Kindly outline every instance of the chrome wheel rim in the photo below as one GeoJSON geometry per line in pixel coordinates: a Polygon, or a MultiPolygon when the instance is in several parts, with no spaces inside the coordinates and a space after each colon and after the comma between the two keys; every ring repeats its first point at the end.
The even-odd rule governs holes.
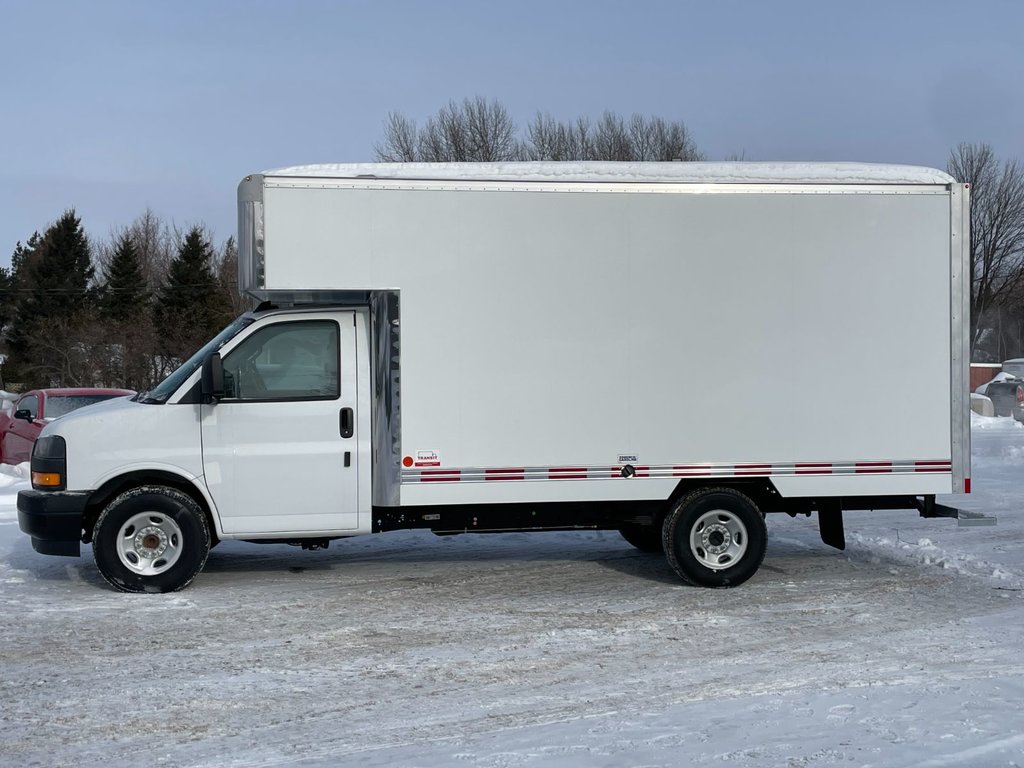
{"type": "Polygon", "coordinates": [[[183,538],[181,529],[175,521],[165,514],[154,512],[143,512],[130,517],[121,527],[118,534],[117,553],[122,564],[134,573],[143,576],[151,576],[161,574],[173,566],[182,554],[183,538]]]}
{"type": "Polygon", "coordinates": [[[730,511],[722,509],[707,512],[700,516],[692,528],[689,541],[691,552],[701,565],[713,570],[723,570],[736,564],[743,556],[747,549],[747,529],[737,515],[730,511]]]}

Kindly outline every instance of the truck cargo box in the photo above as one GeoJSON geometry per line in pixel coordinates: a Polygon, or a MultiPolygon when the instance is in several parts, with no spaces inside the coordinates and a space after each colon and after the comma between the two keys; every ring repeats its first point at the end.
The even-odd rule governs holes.
{"type": "Polygon", "coordinates": [[[375,334],[390,355],[401,422],[389,424],[392,451],[378,462],[375,503],[553,501],[570,498],[666,498],[681,478],[767,476],[783,496],[949,493],[963,490],[969,475],[965,187],[940,171],[902,166],[775,164],[523,164],[314,166],[285,169],[249,178],[240,186],[243,288],[258,298],[280,301],[393,298],[392,336],[375,334]],[[626,484],[620,474],[626,463],[637,469],[626,484]]]}

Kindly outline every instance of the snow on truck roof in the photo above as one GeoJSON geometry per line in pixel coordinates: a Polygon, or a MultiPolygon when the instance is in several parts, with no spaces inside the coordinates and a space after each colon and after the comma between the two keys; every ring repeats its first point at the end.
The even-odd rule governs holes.
{"type": "Polygon", "coordinates": [[[918,184],[949,185],[956,180],[941,170],[918,166],[857,163],[731,162],[500,162],[496,163],[368,163],[301,165],[265,171],[263,175],[273,177],[368,178],[418,180],[597,182],[632,182],[768,184],[772,183],[815,184],[833,183],[856,184],[918,184]]]}

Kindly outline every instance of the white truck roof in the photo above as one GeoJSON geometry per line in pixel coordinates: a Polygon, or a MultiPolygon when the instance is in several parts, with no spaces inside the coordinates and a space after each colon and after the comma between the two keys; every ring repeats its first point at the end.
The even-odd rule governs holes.
{"type": "Polygon", "coordinates": [[[920,184],[945,185],[956,183],[955,179],[941,170],[919,166],[859,163],[755,162],[512,162],[472,163],[356,163],[301,165],[263,171],[267,177],[367,178],[421,180],[535,181],[570,182],[642,182],[722,184],[920,184]]]}

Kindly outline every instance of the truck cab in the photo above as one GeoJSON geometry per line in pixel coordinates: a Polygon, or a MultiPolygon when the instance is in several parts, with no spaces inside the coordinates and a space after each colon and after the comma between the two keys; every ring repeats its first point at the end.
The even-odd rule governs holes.
{"type": "Polygon", "coordinates": [[[82,415],[73,413],[43,429],[32,463],[33,490],[23,494],[18,515],[37,552],[77,555],[81,541],[95,544],[102,574],[117,587],[179,588],[202,567],[207,547],[186,547],[188,537],[212,543],[222,539],[281,540],[309,545],[370,530],[368,393],[370,385],[365,310],[327,307],[276,309],[270,307],[241,316],[158,386],[135,397],[103,404],[82,415]]]}

